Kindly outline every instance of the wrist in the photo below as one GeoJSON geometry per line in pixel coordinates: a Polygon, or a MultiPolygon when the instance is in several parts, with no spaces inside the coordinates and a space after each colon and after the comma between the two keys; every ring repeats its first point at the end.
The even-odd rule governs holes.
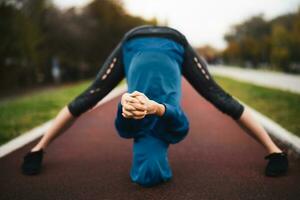
{"type": "Polygon", "coordinates": [[[161,117],[161,115],[162,117],[165,112],[165,106],[162,104],[157,103],[156,106],[156,110],[155,114],[161,117]]]}

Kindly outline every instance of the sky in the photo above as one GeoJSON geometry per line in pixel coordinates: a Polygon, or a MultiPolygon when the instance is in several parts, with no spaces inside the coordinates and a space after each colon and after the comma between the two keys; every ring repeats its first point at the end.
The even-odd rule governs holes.
{"type": "MultiPolygon", "coordinates": [[[[282,14],[296,11],[300,5],[300,0],[204,0],[127,0],[123,0],[125,8],[130,14],[143,17],[147,19],[156,18],[162,23],[167,22],[169,26],[174,28],[185,34],[188,40],[195,46],[200,46],[208,44],[220,49],[224,48],[227,45],[223,38],[224,34],[230,30],[232,26],[252,16],[259,14],[263,14],[267,20],[282,14]]],[[[55,4],[62,8],[67,8],[73,6],[83,6],[92,0],[54,0],[55,4]]]]}

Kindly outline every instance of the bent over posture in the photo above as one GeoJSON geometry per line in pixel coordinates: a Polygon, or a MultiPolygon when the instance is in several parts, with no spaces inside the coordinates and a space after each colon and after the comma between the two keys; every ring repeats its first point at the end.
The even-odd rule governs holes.
{"type": "Polygon", "coordinates": [[[272,141],[262,126],[255,121],[248,110],[220,87],[213,79],[209,73],[205,62],[193,49],[182,34],[175,30],[167,27],[153,26],[141,26],[129,31],[107,59],[100,70],[91,86],[60,111],[49,130],[38,143],[25,157],[22,167],[23,173],[31,175],[39,173],[45,149],[52,140],[72,125],[81,114],[92,108],[126,76],[129,90],[123,95],[118,105],[115,127],[121,137],[133,139],[133,162],[130,174],[132,181],[144,186],[152,186],[170,179],[173,175],[168,162],[168,146],[182,141],[187,135],[189,128],[189,122],[180,105],[181,97],[181,73],[195,89],[195,90],[218,109],[232,118],[245,129],[266,148],[268,154],[265,158],[270,159],[264,173],[269,176],[277,176],[287,172],[288,164],[287,156],[272,141]]]}

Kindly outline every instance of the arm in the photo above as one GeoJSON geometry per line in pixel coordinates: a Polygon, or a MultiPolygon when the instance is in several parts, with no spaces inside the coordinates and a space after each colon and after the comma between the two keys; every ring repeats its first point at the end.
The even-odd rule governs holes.
{"type": "Polygon", "coordinates": [[[139,120],[132,118],[125,117],[123,114],[123,107],[120,101],[118,104],[117,113],[117,114],[114,124],[115,122],[115,126],[120,136],[124,138],[132,138],[135,132],[136,134],[141,128],[139,121],[139,120]]]}
{"type": "Polygon", "coordinates": [[[158,110],[164,110],[160,113],[164,113],[162,115],[158,114],[160,117],[157,124],[155,128],[164,130],[163,135],[160,135],[169,143],[174,144],[179,142],[186,137],[187,134],[189,130],[189,123],[187,118],[185,114],[181,109],[179,106],[174,106],[170,104],[164,103],[160,104],[158,104],[158,110]],[[163,107],[164,108],[159,108],[159,107],[163,107]]]}
{"type": "Polygon", "coordinates": [[[189,128],[189,124],[186,116],[179,106],[175,106],[165,103],[163,103],[164,108],[165,112],[161,116],[160,120],[164,123],[166,127],[166,131],[168,131],[175,135],[180,135],[185,134],[187,133],[189,128]]]}

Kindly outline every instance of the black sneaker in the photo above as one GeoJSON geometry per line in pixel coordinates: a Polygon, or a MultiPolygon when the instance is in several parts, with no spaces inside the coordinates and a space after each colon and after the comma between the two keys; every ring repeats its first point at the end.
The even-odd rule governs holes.
{"type": "Polygon", "coordinates": [[[265,159],[269,160],[269,161],[265,170],[265,175],[268,176],[274,177],[278,176],[283,175],[287,172],[288,168],[288,161],[287,154],[283,152],[279,153],[273,153],[266,156],[265,159]]]}
{"type": "Polygon", "coordinates": [[[41,172],[41,168],[43,157],[44,152],[42,148],[41,150],[32,152],[28,152],[24,157],[24,159],[21,169],[22,167],[22,170],[23,174],[28,175],[35,175],[41,172]]]}

